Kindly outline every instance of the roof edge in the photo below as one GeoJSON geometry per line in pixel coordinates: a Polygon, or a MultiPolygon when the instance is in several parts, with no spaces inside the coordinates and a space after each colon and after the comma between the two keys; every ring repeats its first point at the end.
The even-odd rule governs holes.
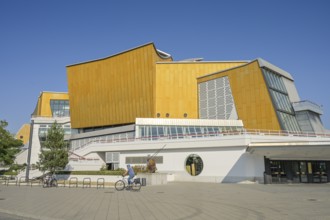
{"type": "Polygon", "coordinates": [[[250,60],[239,60],[235,61],[236,60],[232,61],[170,61],[172,62],[166,61],[160,61],[156,63],[159,64],[202,64],[206,63],[204,64],[211,63],[242,63],[242,65],[246,64],[250,62],[250,60]]]}
{"type": "Polygon", "coordinates": [[[255,59],[258,61],[260,67],[265,67],[271,70],[272,70],[286,78],[287,78],[293,81],[294,80],[290,73],[289,73],[282,69],[260,58],[255,59]]]}
{"type": "Polygon", "coordinates": [[[245,63],[241,65],[233,67],[219,71],[218,71],[204,75],[196,78],[197,80],[202,78],[211,76],[217,74],[232,70],[234,69],[243,67],[248,65],[252,63],[257,61],[258,60],[253,60],[247,63],[245,63]]]}
{"type": "Polygon", "coordinates": [[[97,61],[105,60],[106,59],[120,55],[137,49],[147,46],[151,45],[153,46],[156,53],[160,58],[165,59],[167,59],[173,57],[169,54],[157,49],[155,46],[156,45],[152,42],[150,42],[145,44],[126,50],[125,50],[121,52],[105,57],[97,59],[86,61],[78,63],[71,64],[66,66],[67,67],[75,66],[77,65],[89,63],[97,61]]]}

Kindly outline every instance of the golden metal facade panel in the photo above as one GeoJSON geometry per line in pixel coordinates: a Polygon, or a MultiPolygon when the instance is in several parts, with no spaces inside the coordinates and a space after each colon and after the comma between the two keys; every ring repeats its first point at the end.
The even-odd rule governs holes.
{"type": "Polygon", "coordinates": [[[23,144],[25,145],[29,140],[30,134],[30,124],[24,124],[16,134],[15,137],[17,139],[22,140],[23,144]]]}
{"type": "Polygon", "coordinates": [[[257,61],[229,70],[203,77],[198,79],[198,83],[199,83],[218,78],[225,76],[228,76],[230,83],[235,104],[239,119],[243,121],[245,128],[250,129],[280,130],[280,125],[273,104],[260,68],[257,61]]]}
{"type": "Polygon", "coordinates": [[[155,111],[156,115],[153,115],[155,118],[158,112],[161,118],[165,118],[168,113],[170,118],[184,118],[184,114],[187,114],[187,118],[198,118],[198,99],[197,82],[196,78],[208,74],[246,64],[246,62],[207,62],[185,63],[175,62],[177,63],[160,63],[156,65],[156,88],[155,111]]]}
{"type": "Polygon", "coordinates": [[[38,111],[34,112],[34,116],[45,117],[52,117],[52,113],[50,105],[50,100],[69,100],[69,97],[67,93],[46,92],[45,92],[42,92],[38,99],[38,101],[36,109],[38,111]]]}
{"type": "Polygon", "coordinates": [[[123,124],[134,123],[136,117],[153,117],[154,113],[155,66],[157,61],[165,61],[169,59],[162,59],[157,53],[153,44],[150,44],[107,58],[79,64],[67,67],[68,87],[70,98],[70,103],[71,127],[76,128],[94,127],[123,124]]]}

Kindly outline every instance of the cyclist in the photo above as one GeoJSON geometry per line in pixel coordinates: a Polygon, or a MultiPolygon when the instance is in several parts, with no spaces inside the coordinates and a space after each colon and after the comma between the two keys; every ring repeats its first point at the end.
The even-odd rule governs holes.
{"type": "Polygon", "coordinates": [[[131,165],[128,164],[127,167],[127,171],[122,175],[124,176],[128,175],[129,176],[128,179],[128,187],[129,189],[132,183],[132,182],[133,177],[134,179],[135,173],[131,165]]]}

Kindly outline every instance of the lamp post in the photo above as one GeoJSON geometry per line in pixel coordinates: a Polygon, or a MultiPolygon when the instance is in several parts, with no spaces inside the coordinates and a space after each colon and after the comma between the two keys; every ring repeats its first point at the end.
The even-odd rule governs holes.
{"type": "Polygon", "coordinates": [[[29,142],[28,153],[27,161],[26,174],[26,179],[28,180],[29,178],[29,174],[31,159],[32,143],[33,135],[34,121],[35,120],[31,119],[30,132],[29,142]]]}

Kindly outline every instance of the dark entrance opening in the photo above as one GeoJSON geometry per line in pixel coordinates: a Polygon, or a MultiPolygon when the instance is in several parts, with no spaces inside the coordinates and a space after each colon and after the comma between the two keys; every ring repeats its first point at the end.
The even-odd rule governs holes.
{"type": "Polygon", "coordinates": [[[106,166],[107,170],[117,170],[118,168],[118,163],[106,163],[106,166]]]}
{"type": "Polygon", "coordinates": [[[265,169],[266,167],[265,173],[271,177],[271,183],[325,183],[330,182],[330,161],[318,161],[300,160],[302,161],[296,160],[275,160],[265,159],[265,169]]]}

